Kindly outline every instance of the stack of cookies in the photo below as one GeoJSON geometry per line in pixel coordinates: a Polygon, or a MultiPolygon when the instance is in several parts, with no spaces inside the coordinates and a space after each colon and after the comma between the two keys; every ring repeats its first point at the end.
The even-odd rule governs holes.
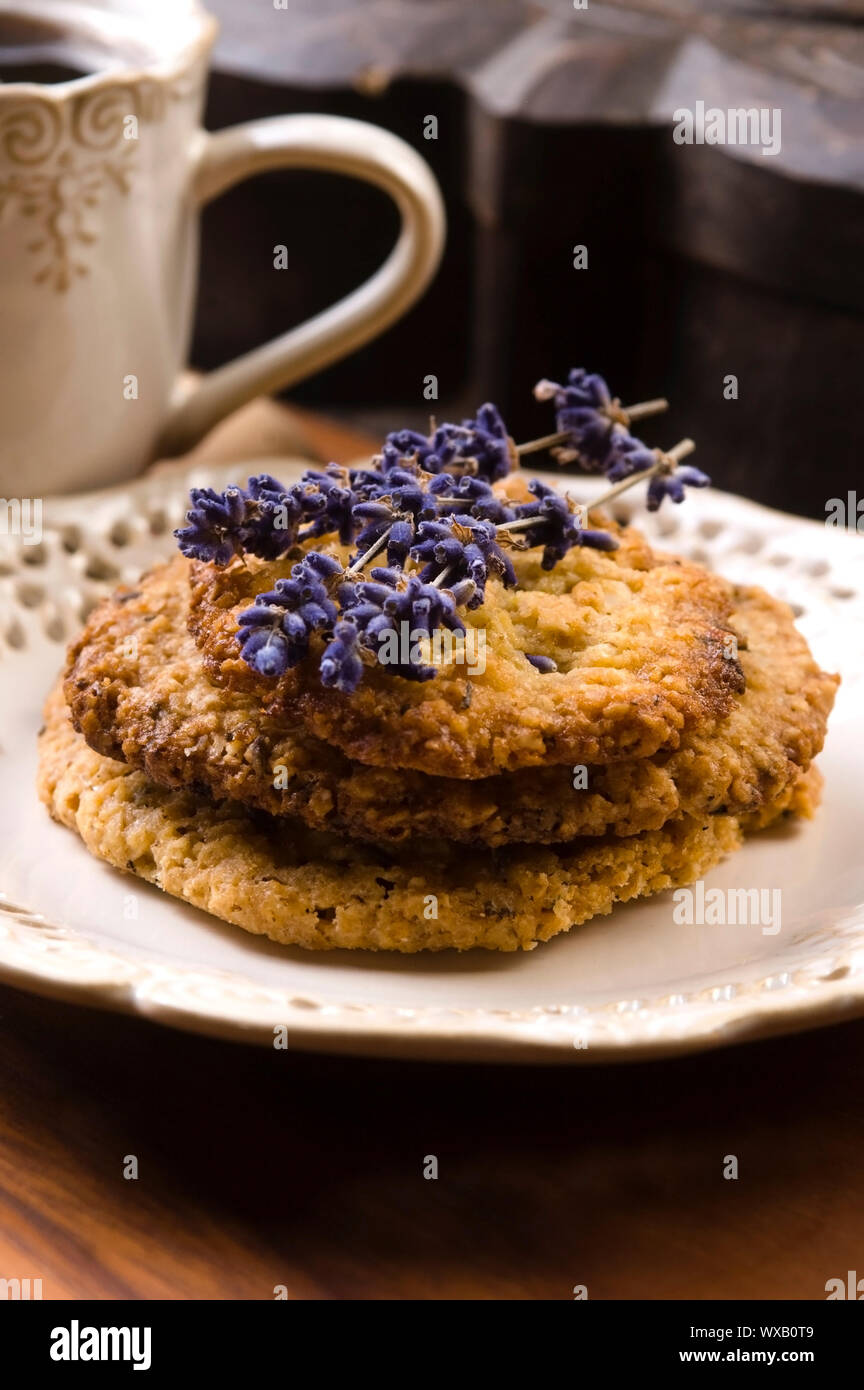
{"type": "MultiPolygon", "coordinates": [[[[813,760],[820,750],[838,679],[819,670],[785,605],[758,588],[736,586],[694,564],[654,551],[639,532],[598,515],[589,520],[613,540],[614,549],[573,544],[551,567],[540,544],[508,550],[514,573],[488,573],[481,601],[460,610],[463,629],[476,639],[447,652],[428,679],[393,672],[364,647],[362,681],[322,680],[333,623],[313,629],[304,657],[275,672],[244,656],[241,616],[274,595],[312,544],[350,574],[357,553],[339,537],[298,537],[274,558],[250,552],[208,559],[181,554],[101,604],[70,651],[65,676],[48,700],[40,752],[40,794],[54,817],[77,833],[92,854],[227,922],[288,945],[411,952],[449,948],[528,949],[623,902],[698,880],[753,833],[785,814],[812,814],[820,789],[813,760]]],[[[498,496],[517,496],[519,470],[494,484],[498,496]]]]}

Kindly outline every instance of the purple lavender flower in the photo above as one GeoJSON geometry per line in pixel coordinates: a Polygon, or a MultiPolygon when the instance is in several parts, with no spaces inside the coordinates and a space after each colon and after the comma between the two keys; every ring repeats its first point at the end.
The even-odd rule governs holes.
{"type": "Polygon", "coordinates": [[[359,468],[347,471],[332,462],[325,473],[304,473],[303,478],[318,489],[324,499],[324,507],[300,539],[338,532],[340,542],[347,546],[356,538],[361,554],[376,542],[400,514],[417,514],[427,502],[418,476],[405,468],[395,468],[388,476],[373,468],[359,468]]]}
{"type": "Polygon", "coordinates": [[[390,529],[386,552],[388,565],[403,567],[407,559],[415,539],[415,527],[412,520],[402,519],[394,522],[390,529]]]}
{"type": "Polygon", "coordinates": [[[423,522],[418,529],[418,539],[411,551],[412,557],[427,562],[419,577],[424,581],[430,581],[444,572],[447,588],[469,581],[475,585],[466,606],[474,609],[484,601],[486,582],[491,575],[498,578],[508,587],[516,585],[516,575],[511,561],[502,548],[494,523],[472,517],[448,516],[440,520],[423,522]]]}
{"type": "Polygon", "coordinates": [[[308,606],[326,613],[329,619],[336,619],[336,609],[330,597],[330,587],[335,578],[343,573],[342,564],[334,557],[314,550],[306,553],[303,559],[293,565],[289,577],[277,580],[274,591],[258,597],[262,602],[278,604],[287,610],[302,612],[308,606]]]}
{"type": "Polygon", "coordinates": [[[414,539],[416,527],[419,519],[436,517],[439,509],[437,498],[424,486],[420,476],[400,466],[395,468],[387,475],[386,486],[372,489],[370,497],[354,506],[352,514],[355,525],[363,524],[356,536],[358,555],[352,558],[352,564],[359,564],[366,553],[387,536],[387,556],[389,564],[402,564],[407,557],[414,539]]]}
{"type": "Polygon", "coordinates": [[[257,674],[274,679],[284,675],[287,670],[298,663],[308,650],[308,636],[302,623],[293,625],[294,631],[285,631],[284,616],[276,610],[258,605],[240,614],[238,621],[242,626],[237,633],[243,659],[257,674]]]}
{"type": "MultiPolygon", "coordinates": [[[[421,577],[415,574],[408,577],[407,582],[392,591],[383,604],[384,615],[390,624],[390,630],[399,637],[407,633],[408,644],[401,642],[397,644],[400,660],[387,663],[390,670],[406,679],[423,681],[433,678],[436,673],[434,667],[423,664],[416,649],[416,639],[421,634],[431,636],[434,631],[441,628],[464,633],[464,625],[456,610],[456,604],[452,595],[433,585],[424,583],[421,577]]],[[[378,643],[382,642],[385,628],[375,625],[375,633],[378,643]]],[[[383,656],[379,645],[379,660],[383,656]]],[[[372,635],[368,626],[366,635],[372,635]]]]}
{"type": "Polygon", "coordinates": [[[428,487],[428,494],[435,499],[437,515],[443,516],[451,513],[457,516],[470,516],[499,524],[516,516],[513,507],[500,499],[486,479],[470,475],[464,475],[457,479],[446,472],[433,478],[428,487]]]}
{"type": "Polygon", "coordinates": [[[615,483],[635,474],[644,471],[653,466],[656,461],[655,451],[617,426],[613,432],[609,455],[605,469],[606,475],[610,482],[615,483]]]}
{"type": "Polygon", "coordinates": [[[336,624],[333,637],[323,652],[320,663],[320,676],[322,685],[326,688],[334,688],[346,693],[354,692],[359,684],[363,673],[363,663],[360,651],[360,634],[357,626],[347,621],[341,621],[336,624]]]}
{"type": "Polygon", "coordinates": [[[585,407],[600,411],[606,410],[611,404],[612,398],[605,379],[597,373],[588,373],[584,368],[574,368],[569,372],[566,386],[543,378],[534,388],[535,399],[542,401],[554,400],[557,410],[567,407],[576,408],[585,407]]]}
{"type": "Polygon", "coordinates": [[[413,520],[409,517],[404,518],[396,511],[390,498],[383,498],[378,500],[371,500],[355,505],[352,513],[355,526],[361,526],[356,535],[357,553],[350,558],[350,565],[361,567],[367,554],[371,551],[375,553],[382,548],[381,543],[389,537],[397,521],[404,521],[410,531],[412,539],[414,533],[413,520]]]}
{"type": "Polygon", "coordinates": [[[419,634],[431,635],[439,627],[464,633],[464,625],[457,611],[457,603],[453,594],[425,582],[416,574],[406,577],[399,569],[379,567],[372,570],[370,579],[342,584],[339,593],[345,621],[358,631],[360,644],[374,652],[381,659],[383,642],[390,640],[398,656],[384,663],[391,673],[412,680],[429,680],[435,675],[434,667],[425,665],[417,658],[417,638],[419,634]]]}
{"type": "Polygon", "coordinates": [[[386,491],[389,482],[384,469],[365,468],[348,470],[349,483],[358,500],[365,500],[370,497],[379,495],[379,491],[386,491]]]}
{"type": "Polygon", "coordinates": [[[398,468],[391,471],[387,478],[387,494],[392,498],[393,506],[397,512],[410,514],[414,519],[426,515],[435,515],[435,504],[418,475],[407,469],[398,468]]]}
{"type": "Polygon", "coordinates": [[[499,411],[492,403],[486,403],[479,408],[475,418],[464,420],[459,428],[459,435],[462,441],[457,456],[461,459],[476,459],[478,476],[491,481],[507,476],[513,465],[510,442],[507,430],[499,411]],[[461,432],[468,430],[467,439],[461,432]]]}
{"type": "Polygon", "coordinates": [[[371,578],[359,578],[346,581],[339,586],[338,597],[343,617],[354,625],[363,636],[365,645],[371,647],[379,632],[392,629],[391,618],[386,614],[384,606],[405,579],[400,568],[375,567],[371,572],[371,578]]]}
{"type": "Polygon", "coordinates": [[[350,484],[349,474],[337,465],[331,463],[325,471],[307,470],[301,479],[301,506],[305,504],[306,513],[309,523],[300,536],[301,541],[336,533],[341,544],[348,545],[353,539],[355,529],[352,510],[359,499],[350,484]]]}
{"type": "MultiPolygon", "coordinates": [[[[538,381],[533,391],[537,400],[553,400],[556,407],[556,427],[559,434],[567,435],[567,440],[554,451],[562,464],[577,460],[590,471],[603,471],[611,481],[619,481],[643,467],[651,467],[646,463],[636,464],[635,452],[646,448],[637,440],[634,449],[626,427],[630,421],[617,396],[612,395],[603,378],[580,367],[574,367],[563,386],[558,381],[538,381]]],[[[651,406],[664,403],[650,402],[651,406]]]]}
{"type": "Polygon", "coordinates": [[[521,504],[517,509],[519,520],[533,518],[535,524],[518,529],[529,547],[544,545],[541,567],[550,571],[573,546],[586,546],[597,549],[610,550],[617,548],[617,542],[608,532],[581,528],[580,512],[570,500],[536,478],[528,485],[537,500],[531,503],[521,504]]]}
{"type": "Polygon", "coordinates": [[[542,674],[552,673],[558,670],[557,663],[550,657],[540,654],[525,653],[526,658],[532,666],[542,674]]]}
{"type": "Polygon", "coordinates": [[[677,467],[673,472],[656,474],[650,481],[647,491],[646,504],[647,510],[651,512],[657,511],[667,496],[676,504],[685,501],[685,486],[704,487],[710,484],[710,478],[699,469],[686,465],[677,467]]]}
{"type": "Polygon", "coordinates": [[[240,535],[240,549],[271,561],[283,554],[296,542],[298,526],[308,513],[308,506],[297,488],[286,488],[269,474],[259,474],[249,478],[245,492],[246,502],[244,523],[240,535]]]}
{"type": "Polygon", "coordinates": [[[416,430],[403,429],[389,433],[386,437],[380,456],[380,470],[386,477],[393,469],[403,467],[407,460],[414,460],[427,471],[440,471],[436,469],[425,469],[425,461],[433,452],[431,439],[416,430]]]}
{"type": "Polygon", "coordinates": [[[231,485],[221,493],[209,488],[193,488],[190,493],[191,508],[187,514],[188,526],[175,532],[181,550],[184,554],[222,566],[227,564],[236,554],[249,553],[271,561],[284,553],[297,541],[297,530],[301,521],[323,510],[326,501],[317,486],[313,488],[303,483],[286,488],[269,474],[260,474],[249,477],[246,489],[231,485]]]}
{"type": "Polygon", "coordinates": [[[288,491],[285,486],[271,475],[264,473],[250,476],[247,481],[246,494],[248,498],[259,503],[263,506],[276,507],[282,503],[288,491]]]}
{"type": "Polygon", "coordinates": [[[437,586],[425,583],[419,575],[410,575],[404,588],[397,590],[385,603],[385,610],[396,622],[408,621],[413,629],[429,634],[441,627],[454,631],[464,632],[465,627],[456,610],[456,604],[452,594],[437,586]]]}
{"type": "Polygon", "coordinates": [[[589,373],[580,367],[570,371],[566,385],[544,379],[536,384],[534,394],[538,400],[554,400],[557,432],[568,435],[566,443],[557,452],[563,462],[578,459],[588,471],[607,471],[616,461],[616,447],[627,434],[622,427],[626,419],[617,399],[613,399],[606,382],[599,374],[589,373]]]}
{"type": "Polygon", "coordinates": [[[190,493],[191,508],[186,513],[187,526],[174,532],[183,555],[223,566],[242,550],[242,528],[246,513],[246,498],[242,489],[232,485],[222,493],[210,488],[191,488],[190,493]]]}
{"type": "Polygon", "coordinates": [[[491,481],[504,476],[512,469],[511,447],[506,428],[498,410],[493,404],[487,403],[480,407],[475,418],[464,419],[461,424],[444,423],[436,427],[428,437],[414,430],[403,430],[390,433],[386,439],[383,453],[384,467],[388,469],[404,458],[414,458],[426,472],[436,474],[444,472],[461,473],[470,471],[491,481]]]}
{"type": "Polygon", "coordinates": [[[339,612],[330,595],[328,586],[343,571],[340,563],[332,557],[312,551],[293,566],[289,577],[278,580],[273,590],[258,595],[252,607],[243,611],[238,618],[238,640],[244,661],[262,676],[279,677],[307,656],[311,633],[334,624],[339,612]]]}

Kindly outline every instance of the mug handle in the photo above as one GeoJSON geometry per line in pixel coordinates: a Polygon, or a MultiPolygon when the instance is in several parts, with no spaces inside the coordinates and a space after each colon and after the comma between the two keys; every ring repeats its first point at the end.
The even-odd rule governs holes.
{"type": "Polygon", "coordinates": [[[203,131],[194,154],[192,197],[200,207],[253,174],[281,168],[310,168],[353,176],[380,187],[393,198],[402,216],[402,228],[395,247],[378,271],[356,290],[311,319],[205,375],[198,385],[179,389],[158,444],[157,457],[173,456],[189,449],[221,419],[261,393],[282,389],[325,367],[375,337],[406,312],[428,284],[440,261],[445,235],[445,214],[439,187],[427,163],[410,145],[386,130],[368,123],[339,117],[300,114],[254,120],[211,134],[203,131]]]}

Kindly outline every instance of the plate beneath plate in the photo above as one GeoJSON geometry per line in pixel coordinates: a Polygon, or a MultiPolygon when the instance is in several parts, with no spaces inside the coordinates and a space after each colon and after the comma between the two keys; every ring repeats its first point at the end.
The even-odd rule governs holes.
{"type": "MultiPolygon", "coordinates": [[[[671,893],[628,905],[527,953],[410,956],[340,952],[311,954],[251,937],[95,861],[70,832],[52,823],[34,794],[36,739],[42,701],[63,660],[63,647],[99,596],[174,550],[171,529],[182,520],[189,485],[236,480],[237,467],[175,469],[105,493],[46,501],[42,544],[0,539],[0,978],[34,992],[144,1015],[182,1028],[273,1045],[275,1028],[291,1047],[389,1056],[551,1062],[591,1062],[688,1051],[864,1015],[864,867],[858,823],[864,774],[864,545],[859,538],[712,491],[691,495],[686,505],[648,517],[636,503],[622,497],[616,515],[635,518],[654,542],[720,569],[732,579],[761,583],[793,604],[819,661],[844,676],[821,765],[826,779],[825,802],[816,820],[764,832],[709,875],[707,887],[782,889],[780,931],[750,925],[676,926],[671,893]]],[[[306,461],[262,460],[247,467],[291,478],[308,466],[306,461]]],[[[589,498],[597,483],[578,479],[579,495],[589,498]]]]}

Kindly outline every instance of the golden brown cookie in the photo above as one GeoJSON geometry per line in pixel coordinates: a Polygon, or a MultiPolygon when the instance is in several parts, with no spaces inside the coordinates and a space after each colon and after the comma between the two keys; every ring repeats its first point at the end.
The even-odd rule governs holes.
{"type": "Polygon", "coordinates": [[[742,827],[735,817],[720,814],[699,820],[684,817],[661,829],[630,837],[575,841],[561,848],[520,847],[472,852],[437,840],[388,851],[308,829],[296,821],[288,835],[284,823],[226,801],[218,805],[190,791],[158,788],[140,771],[96,754],[73,728],[59,685],[47,702],[39,752],[38,792],[54,818],[75,831],[93,855],[161,887],[164,891],[235,925],[283,944],[315,949],[344,948],[407,951],[481,948],[508,951],[529,948],[622,902],[695,881],[741,842],[742,827]]]}
{"type": "Polygon", "coordinates": [[[316,665],[324,639],[313,639],[309,658],[276,682],[256,675],[241,660],[236,640],[237,615],[290,570],[291,559],[268,564],[248,556],[224,569],[198,562],[193,565],[191,626],[215,683],[253,691],[268,710],[302,720],[308,730],[366,764],[415,769],[438,776],[473,778],[539,765],[603,763],[651,756],[660,749],[678,747],[684,728],[722,719],[743,687],[742,671],[729,646],[732,587],[700,567],[653,551],[635,529],[621,530],[598,514],[591,524],[609,526],[621,543],[615,552],[575,548],[551,571],[542,570],[540,549],[512,553],[519,587],[506,590],[496,579],[487,584],[485,604],[462,617],[485,638],[485,671],[472,676],[457,662],[441,665],[434,679],[420,683],[394,676],[373,661],[356,692],[348,694],[321,686],[316,665]],[[528,655],[552,658],[558,670],[541,675],[528,655]]]}
{"type": "Polygon", "coordinates": [[[748,688],[716,730],[686,729],[679,749],[650,759],[589,766],[584,788],[570,767],[530,768],[485,779],[446,779],[395,768],[369,767],[354,761],[285,718],[265,714],[254,692],[212,686],[186,627],[188,562],[179,557],[97,608],[72,650],[65,690],[75,724],[96,751],[140,768],[164,787],[192,786],[279,815],[298,816],[311,826],[381,843],[428,836],[496,846],[511,841],[552,843],[582,835],[631,834],[658,828],[674,817],[724,810],[740,816],[776,801],[820,750],[837,680],[818,670],[786,607],[759,590],[742,590],[730,619],[745,646],[740,657],[748,688]]]}

